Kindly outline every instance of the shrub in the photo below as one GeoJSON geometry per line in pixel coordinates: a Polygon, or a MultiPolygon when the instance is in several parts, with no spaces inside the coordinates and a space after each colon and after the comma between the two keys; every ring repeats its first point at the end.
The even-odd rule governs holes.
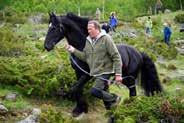
{"type": "Polygon", "coordinates": [[[42,105],[41,108],[42,108],[42,112],[40,118],[40,123],[47,123],[45,122],[50,123],[79,123],[76,121],[72,118],[66,116],[61,112],[62,111],[57,109],[53,106],[49,105],[42,105]]]}
{"type": "Polygon", "coordinates": [[[75,79],[75,75],[73,69],[72,69],[68,59],[68,55],[64,50],[60,49],[55,50],[55,52],[43,52],[43,42],[38,41],[34,42],[28,40],[25,42],[26,39],[24,39],[21,37],[15,36],[11,30],[3,28],[3,30],[0,30],[0,41],[1,45],[0,54],[0,84],[15,85],[22,90],[23,93],[30,95],[46,96],[50,96],[57,90],[61,87],[61,85],[67,88],[73,83],[75,79]]]}
{"type": "MultiPolygon", "coordinates": [[[[62,86],[60,85],[67,87],[75,80],[75,76],[71,67],[67,59],[60,61],[57,57],[52,54],[49,55],[45,58],[41,58],[44,57],[40,54],[33,54],[35,55],[22,56],[18,58],[13,58],[1,57],[0,64],[0,71],[1,69],[0,76],[0,83],[5,84],[11,85],[15,85],[22,90],[22,92],[29,95],[46,96],[50,96],[62,86]]],[[[65,53],[61,55],[66,55],[66,53],[65,53]]]]}
{"type": "Polygon", "coordinates": [[[174,20],[179,23],[184,23],[184,14],[179,14],[175,16],[174,20]]]}
{"type": "Polygon", "coordinates": [[[182,93],[176,94],[175,95],[173,99],[173,95],[162,96],[160,95],[156,95],[152,97],[149,97],[141,96],[124,100],[123,104],[117,109],[113,109],[115,110],[113,111],[117,120],[123,122],[127,120],[127,118],[132,119],[133,119],[137,122],[156,122],[167,121],[171,122],[172,121],[176,122],[180,122],[183,120],[184,112],[184,108],[181,102],[183,100],[183,96],[180,95],[184,92],[180,92],[182,93]]]}
{"type": "Polygon", "coordinates": [[[15,36],[11,30],[7,28],[1,28],[0,33],[0,44],[1,42],[0,56],[15,57],[19,56],[25,53],[24,52],[24,50],[23,52],[24,46],[24,39],[23,41],[22,37],[15,36]]]}

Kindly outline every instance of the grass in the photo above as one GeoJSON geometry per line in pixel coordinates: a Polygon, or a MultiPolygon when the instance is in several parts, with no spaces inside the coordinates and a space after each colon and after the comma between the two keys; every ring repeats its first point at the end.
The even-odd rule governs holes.
{"type": "Polygon", "coordinates": [[[10,86],[0,86],[0,97],[3,97],[1,98],[0,99],[5,106],[9,109],[14,109],[19,110],[24,109],[28,109],[32,108],[32,105],[28,102],[30,101],[25,100],[27,99],[23,97],[17,88],[10,86]],[[5,99],[5,97],[7,94],[11,94],[14,93],[17,95],[16,100],[9,100],[5,99]]]}

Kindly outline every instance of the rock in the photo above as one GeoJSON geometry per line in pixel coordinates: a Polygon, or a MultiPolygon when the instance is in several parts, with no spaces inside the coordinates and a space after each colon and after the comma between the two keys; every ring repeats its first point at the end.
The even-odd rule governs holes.
{"type": "Polygon", "coordinates": [[[40,37],[39,39],[40,41],[44,41],[45,39],[45,37],[40,37]]]}
{"type": "Polygon", "coordinates": [[[184,40],[180,39],[174,41],[176,45],[176,48],[179,54],[184,55],[184,40]]]}
{"type": "Polygon", "coordinates": [[[178,68],[173,64],[169,64],[167,68],[170,70],[176,70],[178,68]]]}
{"type": "Polygon", "coordinates": [[[5,97],[6,100],[16,101],[17,94],[15,93],[9,93],[11,94],[7,94],[5,97]]]}
{"type": "Polygon", "coordinates": [[[164,13],[171,13],[171,10],[167,9],[165,9],[164,13]]]}
{"type": "Polygon", "coordinates": [[[137,32],[134,30],[124,30],[121,32],[120,33],[123,37],[136,38],[137,36],[137,32]]]}
{"type": "Polygon", "coordinates": [[[171,79],[171,78],[167,76],[163,78],[162,82],[164,83],[168,83],[171,79]]]}
{"type": "Polygon", "coordinates": [[[28,117],[23,120],[22,120],[17,123],[39,123],[39,116],[41,112],[41,110],[37,108],[34,108],[32,112],[28,117]]]}
{"type": "Polygon", "coordinates": [[[182,98],[181,103],[184,103],[184,99],[183,100],[182,98]]]}
{"type": "Polygon", "coordinates": [[[184,55],[184,49],[176,47],[177,50],[179,54],[184,55]]]}
{"type": "Polygon", "coordinates": [[[41,110],[37,108],[34,108],[32,112],[32,113],[34,116],[38,116],[41,112],[41,110]]]}
{"type": "Polygon", "coordinates": [[[0,104],[0,113],[1,115],[5,115],[8,111],[8,110],[4,105],[0,104]]]}
{"type": "Polygon", "coordinates": [[[43,22],[43,14],[36,14],[38,15],[33,15],[29,17],[28,22],[32,23],[33,24],[39,24],[43,22]]]}
{"type": "Polygon", "coordinates": [[[178,87],[174,90],[176,90],[176,92],[181,92],[182,90],[182,88],[178,87]]]}

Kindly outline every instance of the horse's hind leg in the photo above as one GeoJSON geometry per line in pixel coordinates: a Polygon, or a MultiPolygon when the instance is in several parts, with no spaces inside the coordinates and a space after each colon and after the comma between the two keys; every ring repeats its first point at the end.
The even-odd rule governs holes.
{"type": "Polygon", "coordinates": [[[136,93],[136,87],[132,87],[130,88],[129,89],[129,93],[130,91],[129,95],[130,97],[138,95],[136,93]]]}

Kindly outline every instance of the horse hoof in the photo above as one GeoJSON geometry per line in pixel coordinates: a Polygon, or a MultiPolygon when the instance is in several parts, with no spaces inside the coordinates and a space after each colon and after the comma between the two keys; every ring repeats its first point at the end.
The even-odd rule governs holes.
{"type": "Polygon", "coordinates": [[[115,123],[115,119],[114,115],[111,115],[109,118],[107,123],[115,123]]]}
{"type": "Polygon", "coordinates": [[[81,111],[76,111],[74,112],[73,110],[72,115],[74,117],[78,117],[85,112],[81,111]]]}
{"type": "Polygon", "coordinates": [[[75,107],[72,112],[72,116],[74,117],[78,117],[79,116],[83,113],[88,113],[88,108],[82,109],[78,107],[75,107]]]}

